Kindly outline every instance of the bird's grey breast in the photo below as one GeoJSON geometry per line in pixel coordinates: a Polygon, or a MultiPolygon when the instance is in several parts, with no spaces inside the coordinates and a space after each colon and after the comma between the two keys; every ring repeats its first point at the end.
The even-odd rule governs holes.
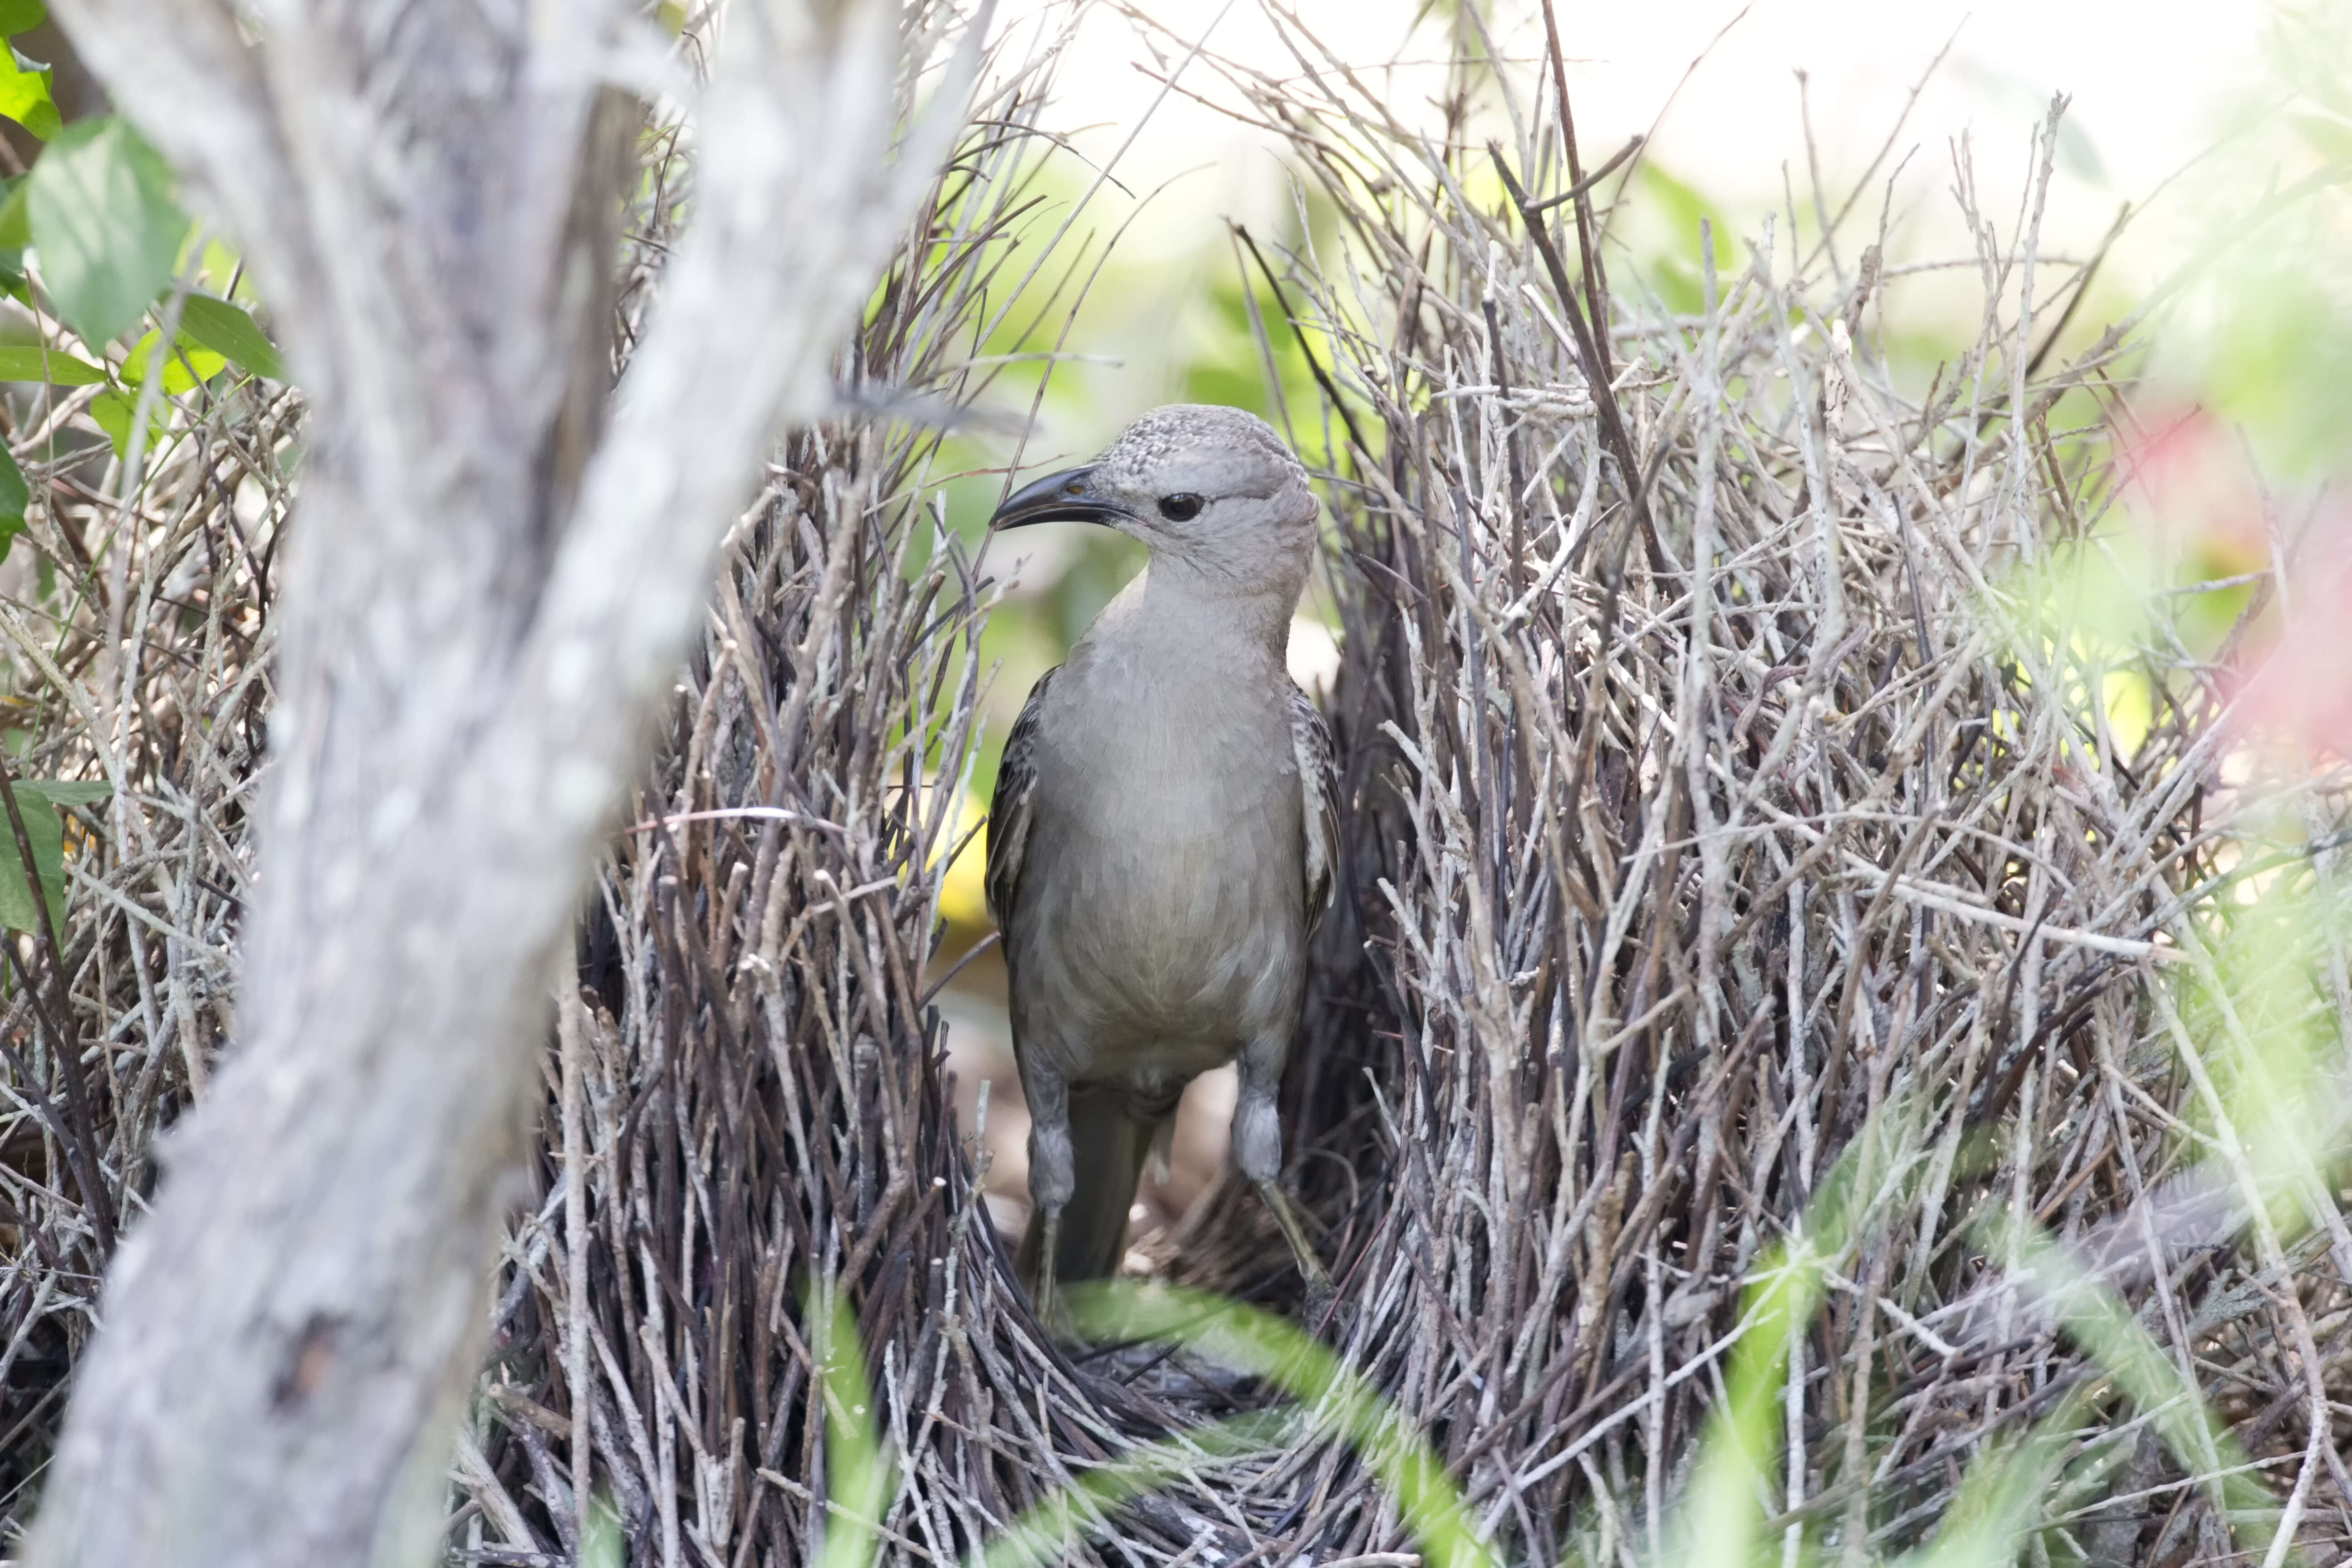
{"type": "Polygon", "coordinates": [[[1160,1069],[1186,1075],[1228,1059],[1246,1038],[1295,1019],[1304,972],[1302,797],[1280,688],[1259,669],[1231,669],[1108,639],[1080,650],[1056,678],[1040,720],[1035,813],[1024,877],[1026,905],[1016,960],[1034,1033],[1064,1037],[1055,1054],[1150,1053],[1160,1069]]]}

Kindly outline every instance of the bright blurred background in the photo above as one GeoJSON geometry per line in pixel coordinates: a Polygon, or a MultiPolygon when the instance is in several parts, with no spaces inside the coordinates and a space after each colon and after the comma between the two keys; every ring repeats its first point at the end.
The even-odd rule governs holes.
{"type": "MultiPolygon", "coordinates": [[[[1916,389],[1978,332],[1987,290],[1955,190],[1957,163],[1971,164],[1982,220],[2007,237],[2027,222],[2036,129],[2066,94],[2040,240],[2052,282],[2096,255],[2099,264],[2056,347],[2063,355],[2144,309],[2151,359],[2124,443],[2150,456],[2127,507],[2148,524],[2101,568],[2141,585],[2173,570],[2267,561],[2275,482],[2305,487],[2310,525],[2343,531],[2324,501],[2352,415],[2352,323],[2341,179],[2352,167],[2352,6],[2058,0],[1892,6],[1863,0],[1687,0],[1634,5],[1557,5],[1581,153],[1588,169],[1646,137],[1606,264],[1671,302],[1696,299],[1699,218],[1712,219],[1721,266],[1738,267],[1769,216],[1780,233],[1818,232],[1812,191],[1854,191],[1885,251],[1879,351],[1891,375],[1916,389]]],[[[1303,0],[1285,12],[1324,52],[1291,50],[1256,0],[1166,0],[1074,10],[1068,0],[1009,0],[999,26],[1058,41],[1047,121],[1067,146],[1045,170],[1011,277],[1036,266],[1041,280],[986,348],[1006,359],[984,404],[1004,423],[951,444],[949,518],[971,550],[1008,477],[1086,459],[1139,412],[1171,400],[1238,404],[1275,419],[1314,407],[1314,394],[1277,319],[1270,357],[1251,325],[1274,312],[1239,231],[1267,250],[1333,243],[1268,131],[1242,118],[1228,70],[1283,79],[1342,64],[1381,88],[1400,121],[1432,125],[1449,59],[1478,49],[1532,77],[1545,44],[1534,0],[1496,0],[1483,35],[1451,6],[1391,0],[1303,0]]],[[[1003,596],[985,635],[991,731],[969,788],[971,817],[985,810],[1001,742],[1029,689],[1141,563],[1138,548],[1102,531],[1051,524],[992,542],[983,557],[1003,596]]],[[[992,952],[967,964],[942,995],[967,1131],[986,1085],[991,1201],[1009,1228],[1025,1215],[1024,1120],[1004,1020],[1003,972],[992,952]]],[[[1173,1222],[1221,1168],[1231,1079],[1213,1074],[1189,1096],[1168,1178],[1148,1182],[1138,1219],[1173,1222]]],[[[976,842],[950,876],[942,971],[987,933],[976,842]]],[[[2352,665],[2336,647],[2315,654],[2320,684],[2282,700],[2313,724],[2352,721],[2352,665]]],[[[1311,689],[1337,667],[1325,612],[1312,593],[1293,635],[1293,672],[1311,689]]],[[[2071,394],[2051,424],[2116,418],[2116,405],[2071,394]]],[[[2218,644],[2240,603],[2215,605],[2218,644]]],[[[1314,462],[1320,435],[1300,429],[1302,454],[1314,462]]]]}

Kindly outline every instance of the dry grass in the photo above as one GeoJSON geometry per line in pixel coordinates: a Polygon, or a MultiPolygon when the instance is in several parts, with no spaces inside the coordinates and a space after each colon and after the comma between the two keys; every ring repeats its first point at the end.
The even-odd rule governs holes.
{"type": "MultiPolygon", "coordinates": [[[[1340,215],[1346,239],[1257,278],[1273,348],[1302,323],[1327,395],[1289,412],[1301,449],[1325,452],[1346,656],[1334,702],[1349,799],[1345,911],[1328,924],[1286,1106],[1294,1172],[1344,1283],[1334,1342],[1437,1445],[1512,1561],[1624,1560],[1663,1540],[1738,1327],[1740,1282],[1847,1155],[1864,1217],[1791,1378],[1770,1529],[1857,1563],[1922,1539],[1969,1460],[2099,1373],[1985,1239],[1988,1222],[2027,1218],[2088,1254],[2285,1494],[2303,1477],[2307,1546],[2352,1534],[2331,1432],[2314,1447],[2310,1394],[2352,1341],[2352,1236],[2315,1192],[2304,1240],[2237,1245],[2242,1209],[2202,1177],[2218,1118],[2199,1089],[2252,871],[2332,900],[2333,863],[2264,842],[2284,807],[2319,837],[2342,824],[2341,774],[2224,773],[2223,694],[2159,603],[2133,642],[2085,651],[2049,584],[2069,547],[2112,531],[2119,479],[2108,427],[2049,428],[2069,388],[2116,418],[2127,335],[2043,356],[2084,279],[2037,264],[2032,226],[1982,221],[1985,331],[1923,401],[1902,395],[1882,359],[1875,254],[1791,211],[1680,317],[1627,277],[1580,283],[1617,182],[1551,208],[1545,253],[1496,168],[1541,204],[1569,187],[1552,79],[1458,69],[1440,127],[1423,135],[1297,31],[1298,73],[1236,81],[1340,215]],[[2105,669],[2146,677],[2154,712],[2136,748],[2110,733],[2105,669]]],[[[548,1071],[544,1143],[494,1303],[499,1339],[459,1461],[449,1549],[459,1561],[555,1563],[578,1550],[575,1476],[608,1499],[631,1563],[802,1562],[822,1532],[824,1441],[800,1298],[812,1275],[847,1284],[899,1470],[884,1524],[894,1561],[960,1558],[1025,1507],[1136,1440],[1266,1396],[1192,1357],[1054,1348],[1017,1298],[950,1121],[925,968],[976,710],[987,580],[940,525],[936,430],[859,419],[789,441],[733,537],[706,636],[599,894],[548,1071]]],[[[124,510],[101,451],[45,460],[73,405],[18,420],[13,447],[48,488],[30,527],[60,586],[0,602],[28,776],[109,779],[119,794],[86,816],[65,943],[75,1045],[63,1054],[16,1003],[0,1142],[7,1485],[37,1477],[112,1225],[153,1181],[152,1136],[188,1101],[226,1028],[244,817],[267,698],[268,578],[293,404],[195,395],[124,510]],[[105,1195],[90,1204],[71,1172],[89,1154],[105,1195]]],[[[988,390],[976,346],[1026,281],[1008,237],[1029,199],[1039,78],[1011,72],[900,258],[850,367],[856,385],[955,405],[988,390]]],[[[1324,1561],[1406,1547],[1394,1511],[1338,1441],[1302,1427],[1283,1448],[1212,1459],[1115,1516],[1089,1552],[1125,1563],[1324,1561]]],[[[2230,1552],[2229,1527],[2126,1401],[2095,1405],[2040,1551],[2109,1563],[2189,1563],[2230,1552]]],[[[1246,1193],[1201,1205],[1173,1272],[1277,1301],[1297,1287],[1246,1193]]],[[[676,138],[652,138],[624,313],[642,305],[688,180],[676,138]]],[[[2342,1037],[2341,980],[2270,1004],[2293,1026],[2342,1037]]]]}

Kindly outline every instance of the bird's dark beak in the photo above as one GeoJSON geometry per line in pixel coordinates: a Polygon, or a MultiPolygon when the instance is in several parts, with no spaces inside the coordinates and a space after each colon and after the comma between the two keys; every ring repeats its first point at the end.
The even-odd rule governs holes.
{"type": "Polygon", "coordinates": [[[1097,493],[1092,486],[1094,469],[1089,466],[1050,474],[1024,487],[1004,500],[991,519],[991,529],[1006,529],[1049,521],[1074,521],[1112,525],[1130,515],[1126,508],[1097,493]]]}

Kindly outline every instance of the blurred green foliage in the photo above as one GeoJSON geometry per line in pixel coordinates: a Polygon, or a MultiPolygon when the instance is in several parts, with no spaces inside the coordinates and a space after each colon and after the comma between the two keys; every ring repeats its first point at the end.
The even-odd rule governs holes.
{"type": "MultiPolygon", "coordinates": [[[[2347,756],[2342,701],[2352,642],[2336,605],[2348,561],[2347,513],[2328,498],[2352,469],[2352,283],[2341,263],[2352,233],[2352,2],[2329,0],[2275,10],[2262,77],[2238,96],[2226,141],[2185,187],[2200,243],[2186,268],[2157,294],[2148,378],[2112,405],[2116,506],[2068,545],[2020,573],[2030,613],[2026,656],[2062,680],[2105,680],[2112,729],[2170,698],[2225,742],[2211,763],[2214,787],[2274,801],[2266,832],[2240,847],[2164,921],[2169,960],[2148,994],[2180,1068],[2198,1089],[2195,1133],[2208,1155],[2200,1176],[2235,1202],[2242,1244],[2281,1274],[2297,1240],[2339,1214],[2352,1111],[2341,1077],[2347,937],[2352,898],[2335,865],[2341,799],[2309,788],[2347,756]]],[[[2069,1325],[2137,1400],[2158,1396],[2171,1363],[2120,1315],[2093,1313],[2069,1325]]],[[[2210,1476],[2243,1463],[2192,1403],[2174,1397],[2167,1439],[2186,1468],[2210,1476]]],[[[2266,1542],[2264,1499],[2244,1496],[2241,1478],[2216,1505],[2266,1542]]],[[[2043,1247],[2033,1266],[2045,1279],[2063,1270],[2063,1258],[2043,1247]]]]}
{"type": "Polygon", "coordinates": [[[29,216],[50,297],[58,314],[88,342],[108,341],[130,328],[170,282],[188,225],[174,198],[175,177],[165,161],[125,120],[107,117],[79,121],[58,135],[35,163],[27,182],[29,216]]]}
{"type": "MultiPolygon", "coordinates": [[[[2059,458],[2111,458],[2115,469],[2105,515],[2020,575],[2043,658],[2066,679],[2105,681],[2112,738],[2124,761],[2164,700],[2240,692],[2285,635],[2281,599],[2330,594],[2326,574],[2347,550],[2345,511],[2321,501],[2352,469],[2352,279],[2340,262],[2352,240],[2352,0],[2316,0],[2275,7],[2259,73],[2231,100],[2217,150],[2184,177],[2177,199],[2196,242],[2179,273],[2156,289],[2147,319],[2147,375],[2126,397],[2079,389],[2054,411],[2087,426],[2081,440],[2058,437],[2059,458]]],[[[2313,644],[2308,632],[2294,654],[2305,668],[2273,675],[2316,683],[2326,666],[2352,664],[2352,646],[2313,644]]],[[[2329,737],[2303,736],[2326,751],[2329,737]]]]}
{"type": "Polygon", "coordinates": [[[2347,465],[2347,425],[2352,425],[2352,273],[2343,263],[2352,241],[2352,6],[2340,0],[2276,6],[2260,78],[2241,91],[2231,110],[2228,138],[2190,183],[2192,223],[2206,243],[2160,321],[2156,375],[2177,397],[2200,405],[2244,433],[2267,472],[2305,482],[2342,476],[2347,465]]]}
{"type": "Polygon", "coordinates": [[[1675,176],[1654,160],[1643,163],[1634,179],[1633,199],[1625,206],[1624,237],[1650,289],[1673,311],[1680,315],[1698,315],[1704,309],[1702,225],[1711,229],[1717,277],[1731,275],[1740,266],[1734,229],[1724,211],[1705,198],[1695,186],[1675,176]]]}

